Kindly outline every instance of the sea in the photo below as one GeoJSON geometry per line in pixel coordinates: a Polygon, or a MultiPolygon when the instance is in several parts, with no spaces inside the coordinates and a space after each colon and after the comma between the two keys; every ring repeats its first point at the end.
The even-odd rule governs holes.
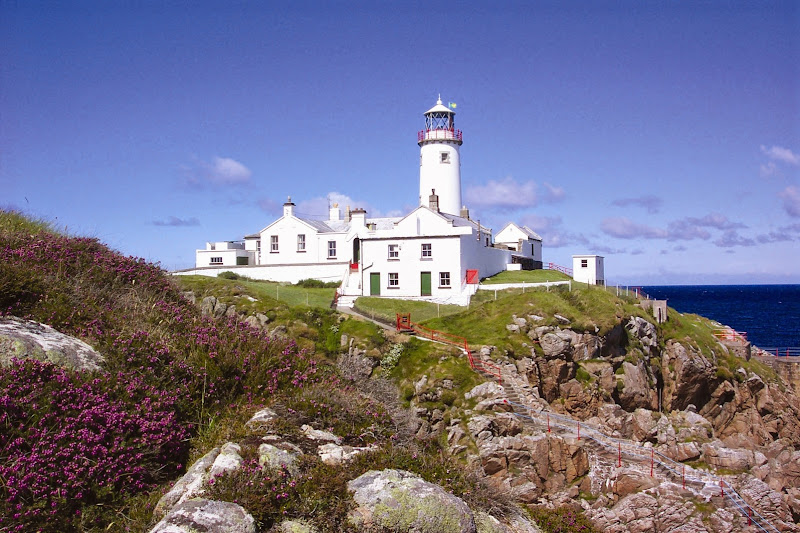
{"type": "Polygon", "coordinates": [[[746,332],[749,341],[760,348],[783,349],[800,347],[800,285],[688,285],[684,286],[648,286],[642,288],[651,298],[668,300],[667,305],[682,313],[694,313],[714,320],[739,331],[746,332]]]}

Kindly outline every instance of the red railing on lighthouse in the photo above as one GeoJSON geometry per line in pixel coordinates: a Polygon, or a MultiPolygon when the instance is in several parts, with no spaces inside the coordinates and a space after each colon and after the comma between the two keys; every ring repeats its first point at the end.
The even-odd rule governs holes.
{"type": "Polygon", "coordinates": [[[418,132],[418,142],[421,142],[425,140],[454,140],[463,141],[462,130],[441,128],[440,129],[422,130],[418,132]]]}

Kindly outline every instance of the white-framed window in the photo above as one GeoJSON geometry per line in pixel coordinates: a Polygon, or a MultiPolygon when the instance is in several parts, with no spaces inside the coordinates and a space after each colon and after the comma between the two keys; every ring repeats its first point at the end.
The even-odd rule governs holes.
{"type": "Polygon", "coordinates": [[[581,262],[581,267],[583,268],[587,268],[588,266],[588,259],[582,259],[581,262]]]}
{"type": "Polygon", "coordinates": [[[389,244],[388,247],[388,259],[391,260],[395,260],[399,259],[399,245],[395,244],[389,244]]]}
{"type": "Polygon", "coordinates": [[[450,153],[448,152],[440,152],[440,162],[444,164],[449,164],[450,162],[450,153]]]}
{"type": "Polygon", "coordinates": [[[328,241],[328,257],[329,259],[334,258],[336,258],[336,241],[328,241]]]}
{"type": "Polygon", "coordinates": [[[432,258],[432,244],[428,243],[425,243],[421,244],[421,257],[424,259],[428,259],[432,258]]]}
{"type": "Polygon", "coordinates": [[[306,250],[306,245],[305,234],[298,234],[297,237],[297,251],[300,252],[305,252],[306,250]]]}
{"type": "Polygon", "coordinates": [[[389,284],[389,288],[399,288],[399,274],[397,273],[389,273],[388,276],[389,284]]]}
{"type": "Polygon", "coordinates": [[[221,257],[211,257],[210,260],[210,264],[214,265],[215,264],[222,264],[223,262],[223,258],[221,257]]]}
{"type": "Polygon", "coordinates": [[[450,272],[440,272],[439,277],[439,286],[442,287],[446,287],[450,288],[451,284],[450,272]]]}
{"type": "Polygon", "coordinates": [[[279,250],[279,245],[278,236],[276,235],[271,235],[270,238],[271,245],[270,249],[271,253],[277,253],[279,250]]]}

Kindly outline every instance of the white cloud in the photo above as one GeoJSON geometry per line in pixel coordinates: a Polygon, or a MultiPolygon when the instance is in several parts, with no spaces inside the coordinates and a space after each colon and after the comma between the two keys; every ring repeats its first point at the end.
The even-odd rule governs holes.
{"type": "Polygon", "coordinates": [[[195,217],[184,219],[179,218],[174,216],[170,216],[165,220],[155,220],[151,223],[156,226],[171,227],[179,227],[198,226],[200,225],[199,220],[195,217]]]}
{"type": "Polygon", "coordinates": [[[555,203],[559,202],[563,200],[566,194],[563,188],[549,184],[546,181],[543,185],[547,191],[543,197],[542,200],[548,203],[555,203]]]}
{"type": "Polygon", "coordinates": [[[789,149],[777,146],[772,146],[770,149],[761,144],[761,152],[771,159],[792,165],[800,165],[800,157],[789,149]]]}
{"type": "Polygon", "coordinates": [[[202,189],[208,186],[216,187],[233,186],[243,186],[251,184],[252,172],[242,163],[230,158],[215,157],[211,162],[196,160],[191,164],[182,168],[184,180],[184,185],[192,189],[202,189]]]}
{"type": "Polygon", "coordinates": [[[536,183],[531,181],[520,183],[510,176],[500,180],[490,180],[486,185],[468,186],[465,195],[465,201],[468,206],[490,206],[508,208],[523,208],[536,206],[538,202],[537,189],[536,183]]]}
{"type": "Polygon", "coordinates": [[[788,215],[795,218],[800,217],[800,189],[796,186],[789,186],[778,195],[783,199],[784,208],[788,215]]]}
{"type": "Polygon", "coordinates": [[[581,234],[573,233],[569,232],[562,227],[562,220],[560,216],[546,217],[531,214],[527,214],[520,219],[521,224],[529,227],[542,237],[544,248],[559,248],[575,244],[589,245],[589,239],[581,234]]]}
{"type": "Polygon", "coordinates": [[[215,157],[213,163],[208,166],[208,180],[216,184],[243,184],[249,182],[252,175],[251,171],[241,163],[231,158],[225,158],[215,157]]]}
{"type": "Polygon", "coordinates": [[[765,164],[760,165],[760,177],[766,178],[777,174],[778,172],[777,165],[772,161],[770,161],[765,164]]]}
{"type": "Polygon", "coordinates": [[[604,219],[601,223],[601,230],[605,233],[614,237],[625,239],[634,239],[638,238],[655,239],[668,237],[668,233],[664,229],[655,228],[645,225],[636,223],[625,217],[613,217],[604,219]]]}

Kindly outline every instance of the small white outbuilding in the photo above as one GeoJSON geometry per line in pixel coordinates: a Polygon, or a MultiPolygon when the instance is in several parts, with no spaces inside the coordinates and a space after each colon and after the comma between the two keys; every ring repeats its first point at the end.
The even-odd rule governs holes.
{"type": "Polygon", "coordinates": [[[573,278],[575,282],[584,283],[592,285],[605,285],[604,266],[604,257],[596,255],[573,255],[573,278]]]}

